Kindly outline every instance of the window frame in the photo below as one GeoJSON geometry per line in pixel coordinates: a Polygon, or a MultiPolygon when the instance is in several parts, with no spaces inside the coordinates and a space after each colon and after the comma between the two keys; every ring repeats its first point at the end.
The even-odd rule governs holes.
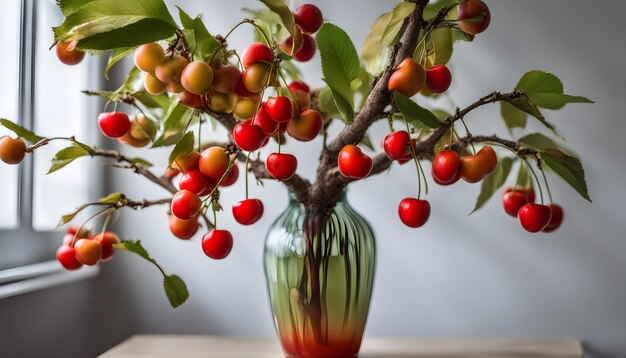
{"type": "MultiPolygon", "coordinates": [[[[55,260],[49,260],[49,255],[60,242],[62,235],[58,230],[35,231],[33,222],[34,196],[34,159],[28,155],[18,168],[17,227],[1,229],[3,249],[13,254],[22,249],[26,251],[23,256],[31,259],[19,258],[15,260],[35,262],[28,264],[10,264],[0,266],[0,300],[5,298],[96,276],[100,270],[96,267],[84,267],[77,271],[67,271],[55,260]],[[15,244],[25,244],[25,248],[15,244]]],[[[27,128],[34,128],[36,117],[35,109],[36,53],[37,27],[37,9],[40,5],[37,0],[20,0],[18,79],[17,89],[18,97],[18,123],[27,128]]],[[[87,66],[89,81],[99,76],[93,76],[102,63],[101,59],[95,59],[87,66]]],[[[98,179],[90,190],[90,196],[103,193],[104,182],[98,179]]],[[[102,178],[105,170],[91,162],[89,171],[95,174],[95,178],[102,178]]],[[[100,86],[102,80],[92,85],[100,86]]],[[[88,111],[95,114],[95,108],[88,111]]]]}

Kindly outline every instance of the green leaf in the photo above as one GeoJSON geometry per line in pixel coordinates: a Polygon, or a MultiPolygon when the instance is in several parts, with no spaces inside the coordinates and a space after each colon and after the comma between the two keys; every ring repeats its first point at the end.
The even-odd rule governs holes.
{"type": "MultiPolygon", "coordinates": [[[[283,0],[258,0],[261,2],[280,17],[282,23],[285,28],[293,38],[293,44],[299,43],[301,36],[301,32],[297,29],[294,17],[292,12],[287,5],[283,0]]],[[[293,54],[293,47],[292,49],[291,54],[293,54]]]]}
{"type": "Polygon", "coordinates": [[[388,21],[381,37],[381,47],[387,47],[394,44],[395,40],[399,33],[402,28],[405,19],[415,10],[416,4],[412,2],[404,2],[404,1],[397,4],[392,11],[388,21]]]}
{"type": "Polygon", "coordinates": [[[526,73],[519,81],[515,90],[523,91],[536,106],[549,109],[560,109],[568,103],[595,103],[585,97],[577,96],[573,96],[564,94],[564,88],[560,79],[556,76],[547,72],[539,70],[534,70],[526,73]]]}
{"type": "Polygon", "coordinates": [[[533,187],[533,184],[531,176],[527,165],[526,162],[520,162],[520,164],[518,174],[516,181],[516,186],[527,188],[525,187],[533,187]]]}
{"type": "Polygon", "coordinates": [[[481,185],[481,190],[474,209],[470,214],[480,209],[506,181],[509,175],[513,163],[513,159],[506,157],[498,161],[496,171],[484,179],[481,185]]]}
{"type": "Polygon", "coordinates": [[[336,104],[344,119],[347,123],[351,122],[354,116],[354,93],[351,85],[353,81],[359,77],[361,70],[358,55],[353,43],[345,31],[335,25],[326,22],[319,31],[316,36],[318,47],[320,51],[324,80],[330,89],[336,104]]]}
{"type": "Polygon", "coordinates": [[[102,204],[115,204],[119,202],[124,196],[123,194],[118,192],[113,192],[115,193],[111,193],[105,197],[101,198],[100,198],[98,202],[102,204]]]}
{"type": "Polygon", "coordinates": [[[131,159],[131,162],[135,164],[140,165],[147,168],[153,166],[153,164],[147,160],[137,157],[131,159]]]}
{"type": "Polygon", "coordinates": [[[372,151],[375,151],[375,149],[370,136],[368,135],[370,134],[365,134],[365,135],[361,141],[360,144],[361,144],[372,151]]]}
{"type": "Polygon", "coordinates": [[[431,128],[435,128],[440,127],[441,123],[437,116],[428,110],[420,106],[415,102],[409,99],[409,98],[398,92],[395,92],[395,101],[396,105],[405,118],[410,123],[420,123],[425,125],[431,128]]]}
{"type": "Polygon", "coordinates": [[[187,132],[180,140],[176,145],[170,154],[168,164],[169,167],[179,156],[183,156],[188,154],[192,152],[193,150],[195,138],[193,132],[187,132]]]}
{"type": "Polygon", "coordinates": [[[9,120],[0,118],[0,124],[8,129],[12,131],[20,137],[29,142],[34,143],[38,142],[43,139],[43,138],[35,134],[31,131],[9,120]]]}
{"type": "MultiPolygon", "coordinates": [[[[452,7],[459,4],[463,0],[440,0],[434,1],[429,3],[425,8],[423,14],[424,19],[430,20],[436,16],[443,8],[452,7]]],[[[451,16],[454,10],[448,13],[447,19],[450,19],[454,16],[451,16]]]]}
{"type": "Polygon", "coordinates": [[[500,109],[502,118],[505,124],[508,129],[515,128],[525,128],[527,121],[527,114],[524,112],[519,110],[509,102],[502,101],[500,104],[500,109]]]}
{"type": "Polygon", "coordinates": [[[194,59],[201,60],[207,60],[217,50],[221,47],[217,40],[211,35],[202,21],[201,16],[199,15],[193,19],[179,7],[177,7],[179,11],[179,17],[184,28],[193,31],[193,41],[187,39],[194,55],[194,59]]]}
{"type": "Polygon", "coordinates": [[[167,94],[163,94],[156,96],[154,96],[142,90],[137,92],[132,93],[133,97],[146,107],[151,108],[159,108],[167,110],[171,104],[171,100],[167,94]]]}
{"type": "Polygon", "coordinates": [[[591,202],[586,183],[584,170],[580,161],[576,158],[567,154],[560,150],[555,148],[543,150],[540,154],[540,156],[545,165],[557,174],[575,189],[582,197],[591,202]]]}
{"type": "Polygon", "coordinates": [[[120,98],[120,94],[114,91],[97,91],[83,90],[82,93],[87,95],[90,96],[98,96],[114,102],[119,100],[118,99],[120,98]]]}
{"type": "Polygon", "coordinates": [[[552,131],[556,135],[560,136],[555,127],[547,121],[543,115],[540,111],[530,99],[524,95],[517,99],[508,100],[508,102],[518,109],[526,113],[531,115],[537,119],[545,126],[552,131]]]}
{"type": "Polygon", "coordinates": [[[183,131],[188,123],[190,123],[191,119],[189,115],[193,113],[191,109],[179,102],[172,102],[166,114],[163,119],[163,133],[154,143],[152,147],[154,148],[158,147],[174,145],[183,137],[183,131]]]}
{"type": "Polygon", "coordinates": [[[188,299],[189,295],[185,282],[177,275],[164,276],[163,284],[165,292],[172,307],[175,308],[181,305],[188,299]]]}
{"type": "Polygon", "coordinates": [[[58,224],[57,223],[57,227],[60,227],[66,224],[74,219],[76,215],[80,213],[81,211],[90,206],[90,204],[83,204],[72,213],[68,214],[62,216],[58,224]]]}
{"type": "Polygon", "coordinates": [[[77,158],[89,155],[89,151],[80,145],[75,144],[65,148],[56,153],[52,160],[52,165],[47,174],[50,174],[59,170],[66,166],[72,162],[77,158]]]}
{"type": "Polygon", "coordinates": [[[429,68],[436,65],[445,65],[450,61],[453,51],[453,42],[451,29],[447,27],[445,28],[441,28],[431,31],[426,38],[414,51],[413,58],[419,63],[424,58],[425,67],[429,68]]]}
{"type": "Polygon", "coordinates": [[[318,102],[318,106],[323,116],[327,119],[340,115],[339,109],[338,109],[331,91],[327,86],[320,89],[319,93],[318,102]]]}
{"type": "Polygon", "coordinates": [[[177,26],[170,14],[163,0],[145,0],[139,1],[117,0],[93,0],[77,8],[71,6],[63,23],[55,29],[55,40],[78,40],[77,48],[84,50],[104,50],[117,48],[130,47],[167,38],[173,35],[177,26]]]}
{"type": "Polygon", "coordinates": [[[532,149],[539,150],[544,150],[550,148],[559,148],[555,141],[541,133],[532,133],[518,139],[518,142],[522,143],[523,145],[532,149]]]}
{"type": "Polygon", "coordinates": [[[176,275],[167,275],[160,265],[152,258],[150,256],[145,248],[141,245],[141,241],[129,241],[125,240],[120,243],[113,245],[113,248],[126,251],[131,252],[154,264],[159,270],[163,276],[163,283],[165,292],[170,304],[174,308],[178,307],[181,305],[188,299],[189,295],[185,284],[181,278],[176,275]]]}
{"type": "Polygon", "coordinates": [[[111,68],[118,62],[135,51],[136,47],[132,47],[120,48],[113,49],[110,54],[107,64],[104,70],[104,76],[107,80],[109,79],[108,74],[111,68]]]}
{"type": "Polygon", "coordinates": [[[361,48],[361,58],[362,58],[366,69],[369,73],[376,74],[382,71],[386,63],[389,52],[382,44],[382,36],[392,16],[391,12],[380,15],[377,19],[370,29],[370,30],[361,48]]]}

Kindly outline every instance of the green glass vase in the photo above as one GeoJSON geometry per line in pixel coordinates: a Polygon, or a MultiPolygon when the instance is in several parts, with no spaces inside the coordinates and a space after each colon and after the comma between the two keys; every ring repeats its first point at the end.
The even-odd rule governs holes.
{"type": "Polygon", "coordinates": [[[300,358],[357,357],[367,320],[373,284],[376,254],[374,236],[369,224],[349,206],[344,192],[336,205],[329,213],[319,215],[299,203],[291,195],[288,207],[271,226],[266,238],[264,254],[264,263],[270,301],[276,329],[286,357],[300,358]]]}

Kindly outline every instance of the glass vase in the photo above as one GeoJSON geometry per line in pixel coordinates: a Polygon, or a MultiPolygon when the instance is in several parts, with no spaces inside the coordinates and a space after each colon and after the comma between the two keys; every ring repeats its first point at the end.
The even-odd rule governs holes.
{"type": "Polygon", "coordinates": [[[373,233],[368,223],[349,206],[344,192],[336,205],[330,212],[321,215],[299,203],[291,195],[288,207],[271,226],[266,238],[264,254],[264,263],[270,301],[276,329],[286,357],[301,358],[356,357],[360,347],[368,315],[375,269],[375,243],[373,233]]]}

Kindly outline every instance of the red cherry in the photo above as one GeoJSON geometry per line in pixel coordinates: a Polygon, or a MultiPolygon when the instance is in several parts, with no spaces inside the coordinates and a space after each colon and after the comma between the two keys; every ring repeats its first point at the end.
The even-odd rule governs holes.
{"type": "Polygon", "coordinates": [[[254,95],[256,93],[251,92],[247,89],[242,81],[239,81],[237,86],[234,91],[234,93],[238,95],[240,97],[250,97],[254,95]]]}
{"type": "Polygon", "coordinates": [[[99,115],[98,119],[98,123],[101,130],[104,135],[110,138],[119,138],[127,134],[131,127],[131,123],[127,114],[122,112],[104,112],[99,115]]]}
{"type": "Polygon", "coordinates": [[[426,70],[426,84],[428,88],[431,92],[438,93],[442,93],[448,90],[450,86],[452,79],[451,72],[446,66],[442,65],[438,65],[426,70]]]}
{"type": "Polygon", "coordinates": [[[202,98],[201,96],[190,92],[186,90],[184,90],[179,94],[179,99],[181,104],[182,103],[187,106],[193,108],[201,108],[203,107],[203,103],[202,98]]]}
{"type": "Polygon", "coordinates": [[[187,170],[181,177],[179,182],[179,186],[181,190],[187,190],[195,194],[199,194],[205,190],[209,183],[208,178],[203,175],[199,170],[196,169],[192,170],[187,170]]]}
{"type": "Polygon", "coordinates": [[[552,232],[559,228],[563,220],[563,216],[564,216],[563,210],[559,205],[555,204],[551,204],[547,206],[550,208],[551,213],[551,217],[550,221],[547,226],[543,229],[543,232],[548,233],[552,232]]]}
{"type": "Polygon", "coordinates": [[[316,6],[312,4],[304,4],[295,9],[293,14],[296,24],[300,26],[303,31],[309,33],[314,33],[318,31],[321,27],[323,23],[323,16],[321,10],[316,6]]]}
{"type": "Polygon", "coordinates": [[[503,193],[502,198],[502,203],[504,211],[509,215],[516,218],[521,207],[531,202],[529,196],[522,188],[516,189],[511,188],[507,188],[503,193]]]}
{"type": "Polygon", "coordinates": [[[225,230],[216,230],[211,231],[203,236],[202,241],[202,248],[205,254],[209,257],[217,260],[222,259],[228,256],[232,248],[233,244],[233,240],[232,236],[229,231],[225,230]]]}
{"type": "MultiPolygon", "coordinates": [[[[277,132],[279,128],[279,123],[273,120],[268,114],[264,106],[261,106],[257,112],[254,117],[254,125],[258,126],[261,130],[265,136],[270,136],[277,132]]],[[[252,118],[243,122],[245,123],[252,124],[252,118]]]]}
{"type": "Polygon", "coordinates": [[[259,42],[256,42],[249,45],[244,51],[242,57],[242,65],[246,68],[254,64],[262,61],[267,62],[273,62],[273,52],[269,47],[264,44],[259,42]]]}
{"type": "Polygon", "coordinates": [[[180,219],[173,215],[171,215],[169,221],[169,227],[172,234],[176,237],[182,240],[189,240],[195,235],[199,228],[197,217],[187,220],[180,219]]]}
{"type": "Polygon", "coordinates": [[[261,148],[266,138],[267,137],[259,126],[253,124],[247,123],[239,123],[234,127],[233,132],[233,137],[235,142],[242,150],[249,151],[253,151],[257,150],[261,148]]]}
{"type": "Polygon", "coordinates": [[[293,109],[291,100],[285,96],[279,96],[268,99],[264,106],[264,108],[267,113],[274,121],[279,122],[286,122],[293,117],[293,109]]]}
{"type": "Polygon", "coordinates": [[[102,254],[101,261],[109,261],[114,253],[113,245],[120,242],[119,238],[114,232],[106,231],[108,232],[101,233],[97,235],[93,238],[93,241],[100,243],[102,247],[102,254]]]}
{"type": "Polygon", "coordinates": [[[198,195],[200,197],[205,197],[212,193],[218,180],[219,179],[213,179],[209,178],[208,183],[205,189],[201,191],[198,195]]]}
{"type": "Polygon", "coordinates": [[[394,132],[386,136],[383,141],[383,146],[385,153],[389,159],[394,160],[399,160],[407,158],[407,153],[409,158],[411,157],[409,144],[411,141],[410,134],[406,131],[403,130],[394,132]]]}
{"type": "Polygon", "coordinates": [[[307,34],[302,34],[302,38],[303,44],[301,49],[293,56],[297,61],[301,62],[305,62],[310,60],[315,55],[317,47],[316,48],[316,43],[313,37],[307,34]]]}
{"type": "Polygon", "coordinates": [[[231,169],[226,177],[220,184],[221,187],[227,187],[232,185],[237,181],[239,174],[239,170],[237,165],[235,164],[234,163],[231,169]]]}
{"type": "Polygon", "coordinates": [[[348,144],[341,149],[338,158],[338,164],[341,174],[348,178],[359,179],[367,177],[371,171],[373,166],[372,159],[362,152],[360,148],[352,144],[348,144]]]}
{"type": "Polygon", "coordinates": [[[92,266],[98,263],[102,257],[102,246],[100,243],[90,239],[80,239],[75,243],[74,248],[76,252],[75,258],[81,263],[85,265],[92,266]]]}
{"type": "Polygon", "coordinates": [[[486,30],[490,23],[491,15],[488,7],[482,0],[465,0],[458,5],[457,18],[459,28],[464,32],[473,35],[480,33],[486,30]],[[473,18],[473,21],[462,21],[465,20],[469,20],[473,18]],[[481,15],[482,19],[476,21],[481,15]]]}
{"type": "Polygon", "coordinates": [[[401,220],[406,226],[413,228],[421,227],[426,223],[429,218],[430,212],[430,205],[428,201],[408,197],[410,198],[404,198],[400,203],[398,209],[398,213],[401,220]]]}
{"type": "Polygon", "coordinates": [[[290,92],[294,92],[298,90],[301,90],[307,93],[310,93],[310,89],[308,85],[305,83],[301,81],[293,81],[288,87],[288,88],[290,92]]]}
{"type": "Polygon", "coordinates": [[[297,159],[294,155],[286,153],[271,153],[266,160],[266,167],[271,176],[277,179],[285,181],[291,179],[295,173],[297,169],[298,163],[297,159]]]}
{"type": "Polygon", "coordinates": [[[258,199],[247,199],[238,202],[233,205],[232,210],[235,220],[239,223],[243,225],[250,225],[256,223],[261,217],[264,211],[264,207],[262,202],[258,199]]]}
{"type": "Polygon", "coordinates": [[[459,169],[460,163],[460,158],[457,152],[445,149],[447,150],[439,150],[434,157],[432,163],[432,175],[435,181],[443,185],[448,185],[457,181],[460,177],[459,169]]]}
{"type": "Polygon", "coordinates": [[[543,230],[550,223],[551,217],[551,210],[549,206],[538,204],[530,203],[521,207],[518,213],[518,218],[520,223],[524,229],[530,232],[535,233],[543,230]]]}
{"type": "Polygon", "coordinates": [[[83,265],[76,258],[76,250],[72,247],[68,245],[61,245],[56,252],[56,257],[63,267],[68,270],[74,270],[79,269],[83,265]]]}
{"type": "Polygon", "coordinates": [[[181,190],[174,195],[172,199],[171,206],[172,214],[179,218],[184,220],[188,220],[194,217],[198,213],[200,209],[202,204],[199,196],[188,190],[181,190]]]}

